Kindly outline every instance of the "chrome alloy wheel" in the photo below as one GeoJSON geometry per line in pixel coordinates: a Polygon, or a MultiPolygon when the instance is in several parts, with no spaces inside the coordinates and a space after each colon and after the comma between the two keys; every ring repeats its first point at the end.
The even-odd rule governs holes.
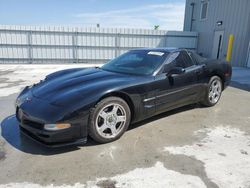
{"type": "Polygon", "coordinates": [[[215,79],[211,84],[209,90],[209,101],[213,104],[217,103],[220,97],[222,90],[222,86],[221,82],[217,79],[215,79]]]}
{"type": "Polygon", "coordinates": [[[101,109],[96,117],[95,126],[96,124],[96,129],[99,135],[105,138],[112,138],[116,136],[120,133],[126,122],[126,112],[124,108],[119,104],[115,103],[112,103],[105,106],[101,109]]]}

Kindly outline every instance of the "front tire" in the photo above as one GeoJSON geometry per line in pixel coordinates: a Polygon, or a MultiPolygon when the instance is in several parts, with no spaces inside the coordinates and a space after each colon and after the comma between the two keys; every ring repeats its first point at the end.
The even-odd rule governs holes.
{"type": "Polygon", "coordinates": [[[111,142],[120,138],[124,133],[127,129],[130,123],[131,117],[131,112],[129,107],[127,103],[122,99],[118,97],[107,97],[100,101],[92,110],[90,114],[89,135],[96,141],[100,143],[106,143],[111,142]]]}
{"type": "Polygon", "coordinates": [[[207,88],[206,95],[204,101],[202,101],[202,104],[209,107],[212,106],[213,106],[218,103],[219,100],[221,96],[222,91],[222,87],[223,87],[221,78],[217,76],[212,76],[210,80],[207,88]]]}

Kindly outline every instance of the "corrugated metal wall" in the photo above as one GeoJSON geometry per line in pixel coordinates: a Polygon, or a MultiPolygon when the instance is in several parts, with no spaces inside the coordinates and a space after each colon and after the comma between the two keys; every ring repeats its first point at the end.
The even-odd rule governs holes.
{"type": "Polygon", "coordinates": [[[158,30],[134,29],[125,29],[85,28],[61,27],[46,27],[6,26],[0,25],[0,63],[67,63],[71,62],[78,63],[103,63],[121,54],[130,49],[146,47],[177,47],[193,49],[195,50],[197,46],[197,32],[191,32],[166,31],[158,30]]]}
{"type": "Polygon", "coordinates": [[[191,3],[194,3],[193,24],[192,31],[196,31],[199,32],[198,47],[198,52],[204,54],[204,56],[211,57],[213,44],[214,32],[222,30],[224,31],[224,35],[222,45],[222,59],[226,56],[227,51],[228,39],[229,35],[232,34],[235,36],[232,55],[231,63],[235,66],[246,66],[247,60],[247,55],[248,47],[250,39],[250,0],[192,0],[186,0],[186,6],[184,28],[185,31],[190,31],[190,27],[191,19],[192,8],[191,3]],[[201,4],[204,1],[208,1],[208,12],[207,19],[203,20],[200,20],[201,4]],[[224,23],[220,26],[217,25],[216,21],[221,21],[224,23]]]}

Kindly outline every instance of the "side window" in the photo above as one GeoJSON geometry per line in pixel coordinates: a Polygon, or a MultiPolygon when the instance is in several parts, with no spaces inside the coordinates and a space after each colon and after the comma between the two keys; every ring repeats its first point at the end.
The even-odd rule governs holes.
{"type": "Polygon", "coordinates": [[[183,52],[178,52],[179,54],[176,59],[176,67],[179,67],[186,68],[185,62],[184,59],[183,52]]]}
{"type": "Polygon", "coordinates": [[[175,52],[171,54],[168,58],[165,65],[164,66],[163,71],[161,72],[166,73],[170,70],[175,67],[181,67],[185,68],[185,65],[183,61],[182,60],[181,53],[179,52],[175,52]]]}
{"type": "Polygon", "coordinates": [[[194,63],[190,57],[187,53],[186,51],[182,51],[180,52],[175,52],[173,53],[169,56],[165,65],[162,72],[165,73],[166,73],[170,70],[175,67],[179,67],[186,68],[194,65],[194,63]]]}
{"type": "Polygon", "coordinates": [[[194,62],[193,61],[187,53],[186,51],[183,51],[181,52],[183,61],[185,63],[185,67],[183,68],[186,68],[194,65],[194,62]]]}
{"type": "Polygon", "coordinates": [[[192,59],[196,64],[201,64],[208,59],[205,59],[207,58],[202,57],[195,52],[192,52],[190,51],[188,52],[192,59]]]}
{"type": "Polygon", "coordinates": [[[199,64],[199,63],[196,58],[195,58],[193,53],[190,51],[188,51],[188,54],[191,58],[195,64],[199,64]]]}

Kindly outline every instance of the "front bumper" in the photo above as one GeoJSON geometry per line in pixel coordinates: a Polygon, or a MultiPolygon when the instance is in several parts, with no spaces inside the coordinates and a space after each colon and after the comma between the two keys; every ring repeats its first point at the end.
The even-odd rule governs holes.
{"type": "Polygon", "coordinates": [[[48,142],[48,140],[41,137],[39,134],[46,135],[48,134],[44,133],[38,133],[38,135],[36,131],[30,131],[24,128],[20,124],[20,127],[21,133],[28,137],[34,141],[46,147],[52,148],[65,147],[65,146],[80,145],[85,144],[87,141],[87,137],[75,140],[63,142],[54,142],[50,135],[50,141],[52,141],[53,142],[48,142]]]}
{"type": "Polygon", "coordinates": [[[87,130],[88,116],[86,116],[82,118],[74,118],[67,121],[64,121],[71,124],[70,128],[54,131],[49,131],[44,129],[44,123],[40,121],[40,123],[36,118],[25,114],[27,113],[20,108],[18,106],[16,112],[16,117],[19,123],[20,129],[23,134],[31,138],[35,141],[38,142],[43,145],[49,147],[58,147],[72,145],[76,145],[83,144],[87,142],[87,130]]]}

